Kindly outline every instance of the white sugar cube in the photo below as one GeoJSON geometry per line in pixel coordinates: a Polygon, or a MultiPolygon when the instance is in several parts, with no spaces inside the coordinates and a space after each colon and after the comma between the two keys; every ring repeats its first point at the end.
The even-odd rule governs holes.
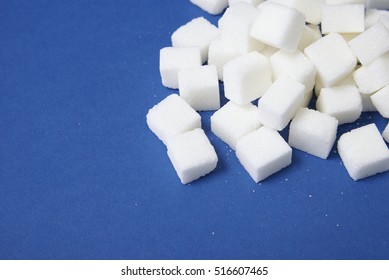
{"type": "Polygon", "coordinates": [[[381,16],[385,16],[389,15],[389,11],[385,10],[372,9],[368,10],[367,10],[365,14],[365,29],[367,29],[373,26],[377,23],[378,23],[381,17],[381,16]]]}
{"type": "Polygon", "coordinates": [[[335,142],[338,124],[338,120],[335,118],[321,112],[305,108],[300,108],[290,125],[289,138],[288,142],[291,147],[296,148],[323,159],[327,158],[335,142]]]}
{"type": "Polygon", "coordinates": [[[261,181],[291,164],[292,150],[290,147],[277,131],[271,129],[266,127],[262,127],[257,130],[247,135],[240,140],[237,145],[236,152],[237,157],[245,169],[256,183],[261,181]]]}
{"type": "Polygon", "coordinates": [[[216,110],[220,108],[219,84],[218,79],[216,67],[213,65],[207,65],[196,68],[181,70],[178,74],[180,96],[193,108],[198,111],[212,110],[216,110]]]}
{"type": "Polygon", "coordinates": [[[361,114],[362,110],[362,102],[360,94],[356,86],[337,86],[335,87],[323,88],[317,100],[316,107],[318,111],[325,113],[334,117],[339,120],[339,124],[349,123],[353,122],[359,118],[361,114]]]}
{"type": "Polygon", "coordinates": [[[304,14],[297,10],[283,5],[272,2],[266,2],[259,6],[259,13],[251,29],[251,36],[271,46],[292,52],[296,50],[302,37],[303,31],[305,24],[305,18],[304,14]]]}
{"type": "Polygon", "coordinates": [[[384,130],[382,135],[385,140],[385,141],[389,143],[389,122],[384,130]]]}
{"type": "Polygon", "coordinates": [[[217,111],[211,116],[211,129],[214,134],[227,144],[234,150],[239,139],[262,126],[259,120],[257,107],[250,103],[245,105],[238,105],[230,101],[217,111]]]}
{"type": "Polygon", "coordinates": [[[376,124],[369,124],[346,133],[341,136],[338,142],[338,152],[350,176],[355,180],[361,179],[389,170],[389,150],[382,138],[380,133],[375,125],[376,124]]]}
{"type": "Polygon", "coordinates": [[[216,38],[218,37],[220,32],[218,28],[210,23],[209,21],[202,17],[199,17],[194,19],[186,24],[180,27],[172,34],[171,39],[173,47],[199,47],[201,52],[202,63],[205,63],[208,59],[208,51],[210,43],[216,38]]]}
{"type": "Polygon", "coordinates": [[[209,49],[208,62],[209,65],[216,65],[219,80],[223,81],[223,68],[226,63],[235,58],[239,56],[239,53],[233,48],[227,45],[221,38],[217,38],[211,42],[209,49]]]}
{"type": "Polygon", "coordinates": [[[364,18],[364,4],[349,4],[345,5],[323,5],[321,28],[323,34],[328,34],[333,32],[344,33],[358,33],[363,32],[365,27],[364,18]]]}
{"type": "Polygon", "coordinates": [[[373,103],[375,107],[381,115],[385,118],[389,118],[389,85],[374,93],[371,97],[372,103],[373,103]]]}
{"type": "Polygon", "coordinates": [[[246,104],[262,96],[266,90],[271,86],[271,69],[269,59],[257,52],[252,52],[238,57],[230,61],[225,65],[223,70],[224,88],[226,98],[240,105],[246,104]]]}
{"type": "Polygon", "coordinates": [[[304,53],[312,60],[316,67],[319,75],[322,80],[324,85],[327,87],[334,85],[353,71],[356,65],[357,61],[355,56],[345,40],[337,33],[332,33],[315,42],[306,48],[305,47],[304,53]]]}
{"type": "Polygon", "coordinates": [[[216,15],[222,13],[228,6],[228,0],[190,0],[190,2],[191,2],[199,7],[205,11],[211,14],[216,15]]]}
{"type": "Polygon", "coordinates": [[[167,145],[167,153],[175,169],[178,176],[183,184],[187,184],[208,174],[216,168],[218,160],[216,152],[202,129],[198,128],[191,131],[176,135],[168,140],[167,145]]]}
{"type": "Polygon", "coordinates": [[[221,32],[221,36],[224,41],[229,45],[235,49],[241,54],[243,54],[254,51],[258,51],[264,48],[264,44],[256,40],[250,36],[250,31],[253,24],[258,14],[258,9],[250,4],[244,2],[240,2],[228,8],[224,14],[217,23],[221,32]]]}
{"type": "Polygon", "coordinates": [[[189,131],[201,127],[201,116],[192,108],[177,94],[171,94],[159,103],[149,110],[146,117],[147,123],[152,132],[162,141],[166,144],[167,140],[171,137],[181,133],[189,131]]]}
{"type": "Polygon", "coordinates": [[[389,50],[389,30],[381,23],[377,23],[372,27],[350,41],[349,40],[349,45],[361,63],[364,65],[370,64],[374,60],[389,50]]]}
{"type": "Polygon", "coordinates": [[[372,62],[368,65],[364,65],[354,72],[353,76],[356,83],[361,93],[366,94],[370,94],[375,92],[379,90],[389,84],[389,51],[383,55],[379,57],[372,62]]]}
{"type": "Polygon", "coordinates": [[[369,9],[378,9],[385,10],[389,9],[389,4],[388,0],[366,0],[366,8],[369,9]]]}
{"type": "Polygon", "coordinates": [[[229,0],[228,3],[229,1],[229,6],[235,5],[236,4],[240,2],[244,2],[249,4],[253,6],[256,6],[265,1],[266,0],[229,0]]]}
{"type": "Polygon", "coordinates": [[[178,89],[178,72],[181,70],[201,66],[201,58],[200,49],[197,47],[166,47],[160,50],[160,65],[159,65],[162,82],[163,85],[169,88],[178,89]]]}
{"type": "Polygon", "coordinates": [[[284,129],[300,107],[303,101],[306,90],[304,85],[286,76],[282,76],[276,80],[263,96],[259,99],[258,103],[259,119],[262,124],[268,127],[276,130],[280,130],[284,129]]]}

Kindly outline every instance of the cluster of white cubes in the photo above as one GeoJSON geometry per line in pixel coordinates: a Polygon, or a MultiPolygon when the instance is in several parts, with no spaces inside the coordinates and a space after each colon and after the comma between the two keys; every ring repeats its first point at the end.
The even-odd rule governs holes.
{"type": "MultiPolygon", "coordinates": [[[[166,146],[168,155],[182,183],[187,184],[209,173],[216,168],[218,159],[215,151],[201,127],[201,116],[195,111],[215,111],[211,117],[211,131],[231,148],[254,181],[259,182],[291,164],[292,147],[322,159],[327,159],[336,141],[338,126],[356,121],[365,111],[377,111],[385,118],[389,118],[389,11],[377,10],[389,8],[388,1],[373,0],[189,0],[209,14],[222,14],[216,26],[203,17],[198,17],[177,28],[171,35],[172,46],[160,50],[160,72],[163,86],[178,90],[179,94],[172,94],[150,109],[147,118],[147,125],[166,146]],[[219,81],[223,82],[227,104],[221,104],[219,81]],[[316,94],[316,110],[308,109],[314,90],[316,94]],[[288,142],[278,133],[289,126],[288,142]]],[[[389,124],[381,135],[373,124],[352,131],[341,136],[337,145],[339,153],[350,176],[356,180],[389,170],[389,151],[383,139],[389,142],[389,124]]]]}

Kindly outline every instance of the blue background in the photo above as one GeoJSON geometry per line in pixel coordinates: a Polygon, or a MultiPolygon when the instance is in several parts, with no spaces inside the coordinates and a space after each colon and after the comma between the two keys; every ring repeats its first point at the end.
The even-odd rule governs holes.
{"type": "MultiPolygon", "coordinates": [[[[389,259],[389,172],[353,183],[334,148],[328,160],[322,160],[294,149],[292,165],[259,184],[255,184],[237,160],[234,152],[210,132],[209,118],[212,112],[202,113],[203,126],[219,157],[218,167],[211,175],[185,186],[180,183],[166,154],[165,146],[147,128],[145,119],[148,109],[173,92],[162,86],[158,69],[160,48],[170,45],[170,35],[177,28],[195,17],[203,16],[216,25],[218,17],[209,15],[185,0],[106,1],[2,0],[0,4],[0,259],[389,259]]],[[[355,124],[340,126],[339,134],[364,124],[375,122],[382,132],[387,122],[376,113],[365,113],[355,124]]],[[[287,138],[287,129],[281,134],[287,138]]]]}

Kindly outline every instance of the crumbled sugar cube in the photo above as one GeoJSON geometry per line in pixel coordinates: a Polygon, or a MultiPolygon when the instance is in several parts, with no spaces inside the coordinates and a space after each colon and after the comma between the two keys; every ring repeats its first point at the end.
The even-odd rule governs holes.
{"type": "Polygon", "coordinates": [[[316,105],[317,110],[321,112],[325,113],[334,117],[339,120],[339,125],[341,124],[354,122],[356,120],[360,117],[362,110],[362,102],[360,94],[356,86],[349,86],[339,86],[327,88],[323,88],[317,100],[316,105]]]}
{"type": "Polygon", "coordinates": [[[288,143],[292,147],[303,151],[326,160],[335,142],[338,124],[338,120],[336,118],[320,112],[306,108],[300,108],[290,125],[289,138],[288,143]]]}
{"type": "Polygon", "coordinates": [[[389,122],[388,124],[384,130],[382,135],[386,142],[389,143],[389,122]]]}
{"type": "Polygon", "coordinates": [[[379,113],[385,118],[389,118],[389,85],[385,87],[373,94],[371,97],[372,102],[379,113]]]}
{"type": "Polygon", "coordinates": [[[356,70],[353,75],[356,83],[361,93],[366,94],[370,94],[375,92],[379,90],[389,84],[389,51],[373,61],[369,65],[365,65],[356,70]]]}
{"type": "Polygon", "coordinates": [[[171,39],[173,47],[199,47],[201,52],[202,63],[205,63],[208,59],[208,51],[210,43],[216,38],[218,37],[220,32],[218,28],[210,23],[209,21],[202,17],[199,17],[194,19],[186,24],[180,27],[172,34],[171,39]]]}
{"type": "Polygon", "coordinates": [[[160,50],[160,63],[159,65],[162,82],[163,85],[169,88],[178,89],[178,72],[181,70],[201,66],[201,55],[199,47],[166,47],[160,50]]]}
{"type": "Polygon", "coordinates": [[[247,135],[240,140],[237,145],[236,152],[237,157],[245,169],[256,183],[257,183],[263,180],[277,172],[290,165],[292,160],[292,150],[285,140],[281,136],[278,132],[266,127],[262,127],[257,130],[247,135]]]}
{"type": "Polygon", "coordinates": [[[168,140],[167,145],[167,154],[175,169],[178,176],[183,184],[187,184],[208,174],[216,168],[218,160],[218,158],[214,148],[209,141],[203,130],[200,127],[191,131],[176,135],[168,140]]]}
{"type": "Polygon", "coordinates": [[[369,9],[375,9],[388,10],[389,8],[389,2],[386,0],[366,0],[366,8],[369,9]]]}
{"type": "Polygon", "coordinates": [[[190,2],[191,2],[205,11],[211,14],[216,15],[222,13],[228,6],[228,0],[190,0],[190,2]]]}
{"type": "Polygon", "coordinates": [[[211,116],[211,131],[218,137],[227,144],[234,150],[236,149],[236,145],[239,139],[262,126],[259,120],[257,107],[250,103],[245,105],[238,105],[230,101],[217,111],[211,116]]]}
{"type": "Polygon", "coordinates": [[[177,94],[171,94],[159,103],[149,110],[146,117],[147,123],[151,131],[162,141],[166,144],[167,140],[172,136],[201,127],[201,116],[192,108],[177,94]]]}
{"type": "Polygon", "coordinates": [[[216,66],[212,65],[207,65],[196,68],[181,70],[178,74],[180,96],[193,108],[198,111],[215,110],[219,109],[220,107],[219,85],[217,73],[216,66]]]}
{"type": "Polygon", "coordinates": [[[389,11],[385,10],[371,9],[365,12],[365,27],[366,31],[368,29],[377,23],[378,23],[381,17],[382,16],[389,15],[389,11]]]}
{"type": "Polygon", "coordinates": [[[370,64],[374,60],[389,50],[389,30],[381,23],[377,23],[372,27],[350,41],[349,40],[349,45],[361,63],[364,65],[370,64]]]}
{"type": "Polygon", "coordinates": [[[316,76],[316,68],[313,62],[307,58],[304,54],[299,51],[298,50],[292,53],[280,50],[270,57],[270,61],[273,73],[274,80],[284,75],[289,77],[299,82],[304,85],[307,91],[311,91],[314,87],[316,76]]]}
{"type": "Polygon", "coordinates": [[[313,43],[304,50],[304,52],[308,58],[312,60],[316,67],[319,75],[324,85],[327,87],[334,85],[353,71],[356,65],[357,61],[355,56],[345,40],[337,33],[331,33],[313,43]]]}
{"type": "Polygon", "coordinates": [[[344,33],[358,33],[363,32],[365,27],[364,16],[364,10],[365,8],[363,4],[348,4],[344,5],[323,5],[322,16],[321,29],[323,34],[328,34],[333,32],[344,33]]]}
{"type": "MultiPolygon", "coordinates": [[[[304,51],[305,48],[310,45],[316,41],[321,38],[321,34],[319,37],[316,30],[313,28],[307,25],[305,25],[303,30],[303,34],[301,39],[298,45],[297,49],[301,51],[304,51]]],[[[318,31],[319,33],[320,31],[320,30],[318,31]]]]}
{"type": "Polygon", "coordinates": [[[283,5],[268,1],[259,6],[258,10],[259,12],[257,17],[251,29],[250,36],[271,46],[292,52],[296,50],[302,37],[305,24],[305,18],[304,14],[297,10],[283,5]]]}
{"type": "Polygon", "coordinates": [[[280,130],[284,129],[300,107],[303,101],[306,90],[304,85],[286,76],[282,76],[276,80],[261,98],[259,99],[258,104],[259,119],[262,124],[268,127],[276,130],[280,130]]]}
{"type": "Polygon", "coordinates": [[[252,52],[238,57],[228,62],[223,68],[224,90],[226,98],[240,105],[246,104],[262,96],[266,90],[271,86],[271,69],[269,59],[257,52],[252,52]]]}
{"type": "Polygon", "coordinates": [[[250,4],[244,2],[240,2],[234,5],[233,5],[227,9],[223,16],[219,19],[218,24],[219,28],[221,32],[221,36],[224,41],[233,48],[237,50],[241,54],[245,54],[254,51],[259,51],[264,48],[264,44],[256,40],[250,36],[250,31],[253,24],[258,14],[258,9],[250,4]]]}
{"type": "Polygon", "coordinates": [[[253,6],[256,6],[265,1],[266,0],[229,0],[228,3],[229,1],[229,6],[235,5],[236,4],[240,2],[245,2],[253,6]]]}
{"type": "Polygon", "coordinates": [[[208,62],[209,65],[215,65],[217,69],[217,72],[219,80],[223,81],[223,68],[226,63],[240,55],[235,49],[227,45],[221,38],[217,38],[211,42],[209,49],[208,62]]]}
{"type": "Polygon", "coordinates": [[[338,142],[338,152],[350,176],[355,180],[361,179],[389,170],[389,150],[375,124],[369,124],[346,133],[341,136],[338,142]]]}

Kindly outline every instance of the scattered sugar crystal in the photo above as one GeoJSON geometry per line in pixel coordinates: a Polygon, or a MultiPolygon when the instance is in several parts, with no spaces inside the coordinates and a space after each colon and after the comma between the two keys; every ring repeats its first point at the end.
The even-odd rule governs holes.
{"type": "Polygon", "coordinates": [[[296,148],[323,159],[327,158],[335,142],[338,124],[338,120],[335,118],[321,112],[306,108],[301,108],[291,122],[288,142],[291,147],[296,148]]]}
{"type": "Polygon", "coordinates": [[[360,94],[356,86],[337,86],[335,87],[323,88],[317,100],[316,107],[319,112],[325,113],[334,117],[339,120],[339,124],[349,123],[353,122],[359,118],[361,114],[362,110],[362,102],[360,94]]]}
{"type": "Polygon", "coordinates": [[[166,47],[160,50],[160,62],[159,67],[163,85],[169,88],[178,89],[178,72],[181,70],[201,66],[201,55],[199,47],[166,47]]]}
{"type": "Polygon", "coordinates": [[[363,4],[347,4],[343,5],[323,5],[322,16],[321,29],[323,34],[328,34],[333,32],[344,33],[358,33],[363,32],[365,27],[364,18],[364,10],[365,8],[363,4]]]}
{"type": "Polygon", "coordinates": [[[241,139],[239,141],[236,148],[236,155],[240,162],[255,182],[257,183],[263,180],[291,164],[292,150],[278,132],[266,127],[262,127],[257,130],[245,136],[241,139]]]}
{"type": "Polygon", "coordinates": [[[389,118],[389,85],[385,87],[373,94],[371,97],[372,102],[379,113],[385,118],[389,118]]]}
{"type": "Polygon", "coordinates": [[[146,117],[147,123],[152,132],[162,141],[166,144],[167,140],[171,137],[181,133],[189,131],[201,127],[201,116],[192,108],[177,94],[171,94],[159,103],[149,110],[146,117]]]}
{"type": "Polygon", "coordinates": [[[217,155],[213,147],[204,132],[201,128],[199,128],[171,137],[167,142],[167,153],[176,171],[178,176],[183,184],[187,184],[201,177],[206,175],[215,169],[217,165],[218,159],[217,155]]]}
{"type": "Polygon", "coordinates": [[[278,48],[292,52],[295,52],[302,37],[305,24],[305,18],[304,14],[297,10],[283,5],[268,1],[258,7],[259,12],[254,24],[253,25],[250,33],[252,37],[269,45],[278,48]]]}
{"type": "Polygon", "coordinates": [[[286,76],[282,76],[276,80],[263,96],[259,99],[258,104],[259,119],[262,124],[273,129],[278,130],[284,129],[300,107],[304,99],[305,92],[305,86],[298,82],[286,76]]]}
{"type": "Polygon", "coordinates": [[[350,176],[355,180],[361,179],[389,170],[389,150],[375,124],[369,124],[346,133],[341,136],[338,142],[338,152],[350,176]]]}
{"type": "Polygon", "coordinates": [[[213,133],[226,143],[234,150],[236,149],[236,145],[239,139],[262,126],[259,120],[257,107],[250,103],[245,105],[238,105],[230,101],[217,111],[211,116],[211,129],[213,133]]]}
{"type": "Polygon", "coordinates": [[[196,68],[181,70],[178,74],[180,96],[193,108],[198,111],[211,110],[216,110],[220,108],[220,104],[219,87],[218,79],[216,67],[213,65],[207,65],[196,68]]]}
{"type": "Polygon", "coordinates": [[[266,90],[271,86],[271,69],[269,59],[257,52],[252,52],[238,57],[230,61],[225,65],[223,70],[224,88],[226,98],[240,105],[247,104],[263,95],[266,90]]]}
{"type": "Polygon", "coordinates": [[[228,0],[190,0],[191,2],[205,11],[211,14],[216,15],[222,13],[228,6],[228,0]]]}
{"type": "Polygon", "coordinates": [[[173,47],[199,47],[201,52],[202,63],[205,63],[208,59],[208,51],[210,43],[216,38],[218,37],[220,32],[218,28],[210,23],[209,21],[202,17],[199,17],[192,20],[186,24],[180,27],[172,34],[171,39],[173,47]]]}

